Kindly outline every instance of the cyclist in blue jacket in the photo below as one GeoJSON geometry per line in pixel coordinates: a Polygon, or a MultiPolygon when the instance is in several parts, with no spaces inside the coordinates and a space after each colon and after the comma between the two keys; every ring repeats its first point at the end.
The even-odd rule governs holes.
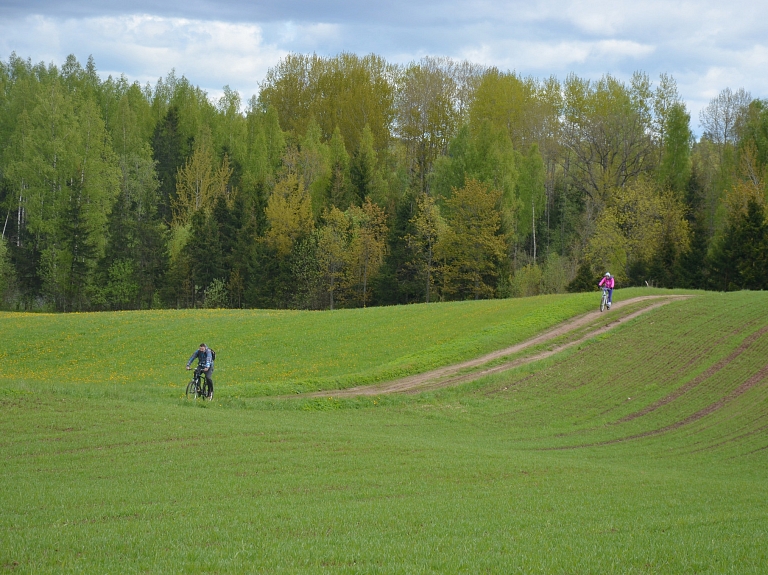
{"type": "Polygon", "coordinates": [[[214,362],[211,351],[206,345],[205,343],[201,343],[198,349],[191,356],[186,366],[186,370],[190,370],[192,362],[197,358],[198,362],[198,365],[202,367],[206,380],[209,386],[210,392],[208,399],[212,401],[213,395],[213,385],[212,374],[214,370],[214,362]]]}

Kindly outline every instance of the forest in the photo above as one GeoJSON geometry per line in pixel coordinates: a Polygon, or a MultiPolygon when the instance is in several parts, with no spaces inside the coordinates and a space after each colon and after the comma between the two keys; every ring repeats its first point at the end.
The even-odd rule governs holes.
{"type": "Polygon", "coordinates": [[[640,285],[718,290],[768,289],[768,184],[768,100],[754,99],[742,89],[724,88],[693,121],[671,75],[655,79],[637,71],[628,83],[608,74],[597,80],[577,77],[537,79],[466,62],[430,57],[401,66],[378,56],[343,53],[336,56],[289,54],[268,71],[258,93],[246,101],[228,85],[217,100],[172,71],[154,85],[129,82],[125,77],[101,79],[92,56],[84,65],[71,55],[61,67],[12,56],[0,63],[0,299],[2,309],[61,312],[162,308],[270,308],[321,309],[522,296],[594,289],[601,275],[610,270],[620,287],[640,285]]]}

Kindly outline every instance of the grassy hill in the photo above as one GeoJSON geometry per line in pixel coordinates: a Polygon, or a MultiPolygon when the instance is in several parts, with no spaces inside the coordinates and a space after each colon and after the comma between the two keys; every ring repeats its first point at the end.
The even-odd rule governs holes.
{"type": "Polygon", "coordinates": [[[108,391],[118,396],[136,392],[161,397],[178,397],[183,391],[189,376],[182,370],[188,358],[203,340],[217,352],[216,372],[222,397],[264,395],[330,388],[390,378],[469,358],[521,340],[595,306],[596,294],[581,294],[573,296],[551,296],[513,300],[498,300],[344,310],[330,312],[199,310],[69,314],[65,315],[0,313],[0,329],[10,335],[0,354],[4,367],[0,375],[2,385],[20,390],[51,391],[101,395],[108,391]]]}
{"type": "MultiPolygon", "coordinates": [[[[768,560],[768,479],[768,295],[745,293],[707,294],[668,304],[546,360],[459,386],[416,395],[343,399],[273,398],[280,393],[341,387],[380,380],[472,357],[520,341],[595,306],[596,294],[324,313],[274,312],[158,312],[53,316],[0,315],[6,342],[0,378],[0,444],[5,462],[0,471],[0,568],[10,572],[453,573],[764,573],[768,560]],[[186,359],[202,339],[218,350],[220,400],[208,405],[180,399],[186,359]]],[[[621,297],[660,292],[622,290],[621,297]]]]}

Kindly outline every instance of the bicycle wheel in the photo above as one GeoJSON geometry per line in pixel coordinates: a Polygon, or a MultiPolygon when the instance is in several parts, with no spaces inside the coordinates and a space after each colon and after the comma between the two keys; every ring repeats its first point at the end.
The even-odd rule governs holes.
{"type": "Polygon", "coordinates": [[[604,294],[601,299],[600,308],[600,312],[603,312],[606,306],[607,299],[607,295],[604,294]]]}
{"type": "Polygon", "coordinates": [[[186,390],[186,395],[187,399],[195,399],[197,396],[197,387],[196,383],[193,378],[188,384],[186,390]]]}
{"type": "Polygon", "coordinates": [[[202,390],[201,395],[204,399],[212,400],[213,394],[213,392],[211,388],[212,387],[206,380],[205,382],[202,386],[202,390]]]}

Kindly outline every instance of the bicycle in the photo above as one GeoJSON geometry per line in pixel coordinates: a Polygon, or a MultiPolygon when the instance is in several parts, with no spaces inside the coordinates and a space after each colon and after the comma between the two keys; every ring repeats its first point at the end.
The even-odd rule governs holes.
{"type": "Polygon", "coordinates": [[[603,312],[607,305],[608,305],[609,289],[610,288],[604,287],[602,289],[602,296],[600,306],[600,312],[603,312]]]}
{"type": "Polygon", "coordinates": [[[192,380],[188,384],[186,390],[186,397],[194,399],[200,398],[211,400],[213,396],[211,387],[206,378],[202,367],[198,365],[195,369],[192,380]]]}

